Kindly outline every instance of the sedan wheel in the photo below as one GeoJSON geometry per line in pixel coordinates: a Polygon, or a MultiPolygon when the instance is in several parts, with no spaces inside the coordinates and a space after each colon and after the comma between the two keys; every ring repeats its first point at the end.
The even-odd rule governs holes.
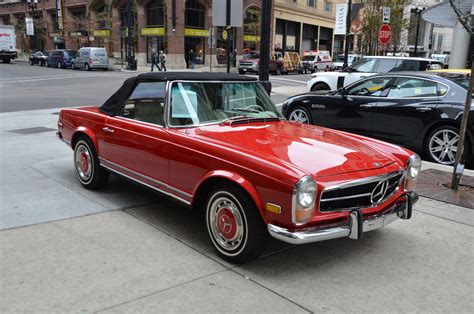
{"type": "Polygon", "coordinates": [[[71,69],[74,70],[76,70],[76,68],[74,63],[71,64],[71,69]]]}
{"type": "Polygon", "coordinates": [[[310,114],[306,108],[299,106],[297,106],[289,112],[288,116],[288,120],[297,122],[305,124],[312,124],[312,119],[310,114]]]}
{"type": "Polygon", "coordinates": [[[33,65],[34,64],[32,60],[30,58],[29,63],[31,65],[33,65]]]}
{"type": "Polygon", "coordinates": [[[459,137],[459,132],[456,128],[447,126],[438,128],[432,132],[428,138],[427,144],[427,154],[430,160],[441,164],[450,165],[454,164],[456,156],[457,149],[459,137]]]}
{"type": "Polygon", "coordinates": [[[98,157],[93,144],[88,137],[81,137],[78,141],[74,148],[74,163],[77,176],[83,186],[88,189],[98,189],[104,186],[108,180],[109,174],[99,163],[98,157]]]}
{"type": "Polygon", "coordinates": [[[60,61],[57,63],[57,68],[60,69],[62,68],[62,65],[60,61]]]}
{"type": "Polygon", "coordinates": [[[231,185],[223,184],[212,191],[206,203],[206,225],[211,240],[219,255],[228,261],[234,263],[242,263],[257,258],[263,251],[267,237],[266,229],[255,204],[248,194],[239,188],[231,185]]]}

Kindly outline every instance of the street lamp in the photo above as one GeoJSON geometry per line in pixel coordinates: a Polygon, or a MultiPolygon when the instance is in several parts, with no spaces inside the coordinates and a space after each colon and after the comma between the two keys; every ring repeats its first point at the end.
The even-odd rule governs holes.
{"type": "Polygon", "coordinates": [[[39,43],[38,39],[39,39],[38,35],[36,33],[35,23],[36,11],[37,13],[38,0],[27,0],[28,7],[30,8],[33,21],[33,32],[35,39],[36,50],[40,49],[39,48],[39,43]]]}
{"type": "Polygon", "coordinates": [[[420,20],[421,14],[425,9],[424,7],[420,8],[416,7],[418,8],[412,8],[411,11],[412,14],[416,14],[414,15],[417,16],[417,24],[415,41],[414,56],[417,57],[418,55],[418,40],[419,34],[420,20]]]}

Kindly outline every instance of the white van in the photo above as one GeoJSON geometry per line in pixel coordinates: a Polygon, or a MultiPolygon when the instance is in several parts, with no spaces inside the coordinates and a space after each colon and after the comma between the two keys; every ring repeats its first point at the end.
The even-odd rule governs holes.
{"type": "Polygon", "coordinates": [[[73,70],[76,69],[92,70],[93,69],[102,69],[107,72],[108,68],[108,57],[106,49],[101,47],[84,47],[79,49],[72,61],[71,66],[73,70]]]}
{"type": "Polygon", "coordinates": [[[305,51],[301,60],[303,66],[303,70],[305,73],[309,72],[313,73],[322,70],[326,70],[332,68],[332,59],[329,51],[323,50],[312,50],[308,51],[305,51]]]}

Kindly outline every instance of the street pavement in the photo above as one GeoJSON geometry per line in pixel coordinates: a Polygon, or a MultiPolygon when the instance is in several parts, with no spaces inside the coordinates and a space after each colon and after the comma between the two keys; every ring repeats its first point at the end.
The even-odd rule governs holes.
{"type": "MultiPolygon", "coordinates": [[[[130,73],[114,72],[80,72],[13,65],[7,74],[0,65],[0,102],[0,267],[0,313],[35,312],[198,312],[280,312],[284,313],[315,312],[440,312],[469,313],[474,310],[474,274],[471,269],[474,256],[474,210],[423,198],[416,204],[413,219],[406,221],[398,221],[384,229],[365,234],[360,241],[341,239],[301,246],[291,246],[272,239],[262,259],[243,265],[233,265],[220,260],[208,239],[202,218],[181,204],[115,176],[102,191],[90,191],[83,189],[74,174],[71,149],[54,137],[59,107],[99,103],[113,92],[130,73]],[[58,96],[27,88],[41,89],[42,83],[46,86],[60,84],[63,94],[58,96]],[[67,99],[52,109],[44,97],[67,99]],[[77,89],[76,82],[91,92],[87,95],[77,89]],[[13,75],[20,84],[6,83],[13,75]],[[9,101],[14,101],[20,108],[13,109],[9,101]],[[12,89],[15,95],[4,98],[12,89]],[[55,75],[68,76],[58,80],[55,75]]],[[[288,87],[284,81],[276,81],[279,89],[272,97],[288,97],[297,88],[305,88],[302,80],[300,86],[288,87]]],[[[451,169],[423,162],[423,168],[451,169]]],[[[298,81],[299,76],[283,78],[298,81]]]]}

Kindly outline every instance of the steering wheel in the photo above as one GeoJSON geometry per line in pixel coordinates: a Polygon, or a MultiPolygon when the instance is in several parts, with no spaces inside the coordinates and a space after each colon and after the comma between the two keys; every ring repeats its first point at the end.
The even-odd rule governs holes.
{"type": "Polygon", "coordinates": [[[242,108],[245,109],[251,109],[255,110],[259,112],[263,112],[264,111],[262,107],[258,105],[249,105],[245,107],[242,108]]]}

